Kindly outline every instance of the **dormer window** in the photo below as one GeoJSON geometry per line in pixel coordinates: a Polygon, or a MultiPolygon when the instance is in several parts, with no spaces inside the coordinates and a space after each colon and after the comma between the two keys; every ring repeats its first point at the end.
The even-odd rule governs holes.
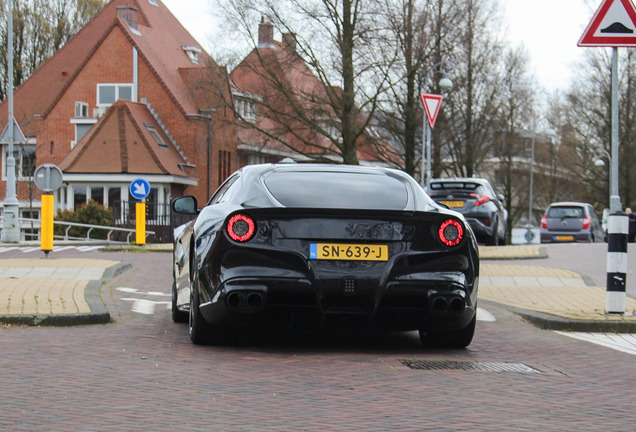
{"type": "Polygon", "coordinates": [[[157,4],[156,0],[148,0],[151,5],[158,6],[158,2],[157,4]]]}
{"type": "Polygon", "coordinates": [[[252,123],[256,121],[256,98],[245,93],[239,92],[234,92],[234,101],[236,113],[240,119],[252,123]]]}
{"type": "Polygon", "coordinates": [[[188,56],[192,62],[197,64],[199,63],[198,59],[198,55],[201,51],[201,48],[200,48],[196,46],[183,46],[182,48],[184,51],[188,56]]]}
{"type": "Polygon", "coordinates": [[[144,124],[146,128],[152,137],[159,146],[160,147],[164,148],[168,148],[167,144],[165,142],[153,125],[149,124],[144,124]]]}

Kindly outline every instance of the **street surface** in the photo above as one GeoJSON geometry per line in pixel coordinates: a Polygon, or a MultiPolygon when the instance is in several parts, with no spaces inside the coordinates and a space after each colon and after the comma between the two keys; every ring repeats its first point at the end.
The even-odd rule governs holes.
{"type": "MultiPolygon", "coordinates": [[[[417,333],[366,335],[345,332],[246,336],[231,347],[194,346],[189,341],[186,325],[173,323],[170,317],[171,253],[102,252],[72,248],[52,252],[49,259],[75,257],[107,259],[132,263],[133,267],[102,286],[102,297],[114,321],[110,324],[73,327],[28,327],[3,325],[0,329],[0,395],[3,407],[0,411],[0,431],[108,431],[112,430],[193,431],[332,431],[336,430],[399,431],[456,430],[487,431],[635,430],[636,418],[632,403],[636,396],[636,351],[629,352],[631,335],[621,335],[626,349],[620,350],[586,340],[590,335],[571,335],[538,329],[494,303],[482,302],[475,340],[466,350],[421,349],[417,333]]],[[[606,245],[558,245],[549,247],[550,258],[523,262],[527,264],[568,268],[590,277],[603,287],[606,245]]],[[[41,257],[41,250],[4,252],[1,257],[41,257]]],[[[627,290],[634,295],[636,278],[631,263],[627,290]]]]}

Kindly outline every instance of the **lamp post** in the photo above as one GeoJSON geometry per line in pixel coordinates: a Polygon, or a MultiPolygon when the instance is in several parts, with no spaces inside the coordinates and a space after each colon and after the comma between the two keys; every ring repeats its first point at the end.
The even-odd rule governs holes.
{"type": "MultiPolygon", "coordinates": [[[[428,122],[426,112],[423,115],[423,126],[422,149],[421,183],[422,187],[426,187],[430,181],[431,173],[431,141],[432,131],[428,122]]],[[[438,83],[440,89],[445,92],[449,91],[453,86],[453,82],[445,76],[451,71],[454,70],[454,65],[450,62],[446,62],[442,61],[434,65],[428,72],[424,80],[425,88],[428,84],[428,83],[436,72],[441,72],[444,76],[438,83]],[[445,65],[450,67],[450,69],[444,67],[445,65]]],[[[426,93],[426,91],[422,91],[422,93],[426,93]]]]}
{"type": "Polygon", "coordinates": [[[19,242],[20,233],[19,220],[19,204],[16,194],[16,180],[15,169],[14,142],[16,126],[13,114],[13,30],[12,1],[8,1],[8,11],[7,34],[8,39],[7,48],[8,70],[7,82],[8,104],[8,120],[7,124],[8,130],[8,149],[6,161],[6,193],[3,205],[4,220],[2,234],[2,241],[15,243],[19,242]]]}

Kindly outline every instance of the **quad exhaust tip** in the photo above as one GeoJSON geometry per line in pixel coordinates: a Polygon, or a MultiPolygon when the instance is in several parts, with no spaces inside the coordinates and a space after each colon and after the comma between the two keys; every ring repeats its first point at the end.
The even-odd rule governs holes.
{"type": "Polygon", "coordinates": [[[460,296],[454,296],[450,297],[442,296],[437,296],[432,299],[431,303],[433,311],[440,312],[446,312],[457,313],[461,312],[465,309],[466,305],[465,300],[460,296]]]}
{"type": "Polygon", "coordinates": [[[247,310],[253,310],[261,308],[265,302],[264,294],[256,291],[244,293],[237,291],[231,291],[226,298],[226,304],[229,309],[234,311],[247,310]]]}

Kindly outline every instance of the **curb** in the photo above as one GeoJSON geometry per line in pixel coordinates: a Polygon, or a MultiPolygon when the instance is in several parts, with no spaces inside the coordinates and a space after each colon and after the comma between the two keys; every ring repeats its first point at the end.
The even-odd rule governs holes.
{"type": "Polygon", "coordinates": [[[479,300],[482,302],[495,305],[511,312],[519,316],[526,321],[538,328],[544,330],[566,331],[573,332],[587,332],[591,333],[595,332],[608,333],[636,333],[636,321],[610,320],[597,321],[595,320],[582,320],[569,319],[545,313],[523,309],[489,300],[479,300]]]}
{"type": "Polygon", "coordinates": [[[105,269],[101,279],[89,281],[85,289],[85,294],[87,302],[91,310],[91,313],[61,314],[9,315],[0,316],[0,323],[35,326],[68,326],[94,324],[105,324],[111,322],[111,317],[104,303],[101,298],[101,286],[110,279],[132,267],[132,263],[119,263],[110,266],[105,269]]]}

